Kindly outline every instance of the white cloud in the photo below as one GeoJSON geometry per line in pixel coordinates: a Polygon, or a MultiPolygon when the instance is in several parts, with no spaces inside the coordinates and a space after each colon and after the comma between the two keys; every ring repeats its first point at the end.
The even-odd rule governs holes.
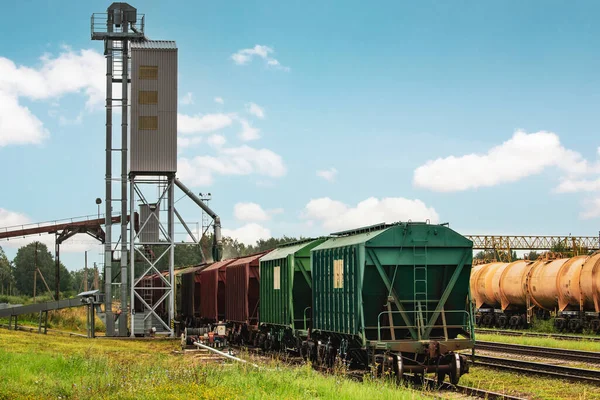
{"type": "Polygon", "coordinates": [[[580,214],[581,219],[591,219],[600,217],[600,198],[596,198],[594,199],[590,199],[584,200],[584,210],[580,214]]]}
{"type": "Polygon", "coordinates": [[[223,98],[219,97],[215,97],[214,100],[216,103],[220,104],[224,104],[224,102],[223,98]]]}
{"type": "Polygon", "coordinates": [[[555,133],[542,131],[529,134],[520,130],[515,132],[511,139],[491,149],[485,154],[471,154],[458,157],[451,156],[430,161],[414,170],[414,184],[419,187],[441,192],[463,191],[480,187],[489,187],[504,183],[514,182],[531,175],[540,174],[546,167],[556,167],[565,173],[572,175],[589,172],[590,167],[579,153],[564,148],[560,143],[559,137],[555,133]]]}
{"type": "Polygon", "coordinates": [[[234,53],[231,57],[237,65],[243,65],[249,62],[254,55],[256,55],[264,59],[266,59],[269,53],[271,53],[274,51],[272,49],[266,46],[259,45],[255,45],[255,47],[250,49],[244,49],[240,50],[236,53],[234,53]]]}
{"type": "Polygon", "coordinates": [[[48,131],[44,126],[42,122],[26,107],[19,105],[17,98],[0,91],[0,147],[12,145],[39,144],[50,135],[48,131]]]}
{"type": "MultiPolygon", "coordinates": [[[[17,65],[10,59],[0,56],[0,146],[20,144],[36,144],[40,143],[49,136],[49,132],[45,129],[41,121],[26,107],[19,103],[19,98],[26,98],[32,100],[42,100],[55,99],[69,93],[81,93],[87,96],[86,109],[98,109],[104,104],[105,90],[105,59],[101,54],[93,50],[82,50],[76,52],[67,47],[63,47],[63,52],[56,57],[46,54],[39,58],[40,64],[35,67],[17,65]]],[[[68,121],[64,118],[62,122],[68,121]]]]}
{"type": "Polygon", "coordinates": [[[74,125],[80,125],[83,121],[83,113],[81,112],[74,118],[68,118],[64,116],[59,116],[59,124],[63,126],[74,125]]]}
{"type": "Polygon", "coordinates": [[[17,226],[24,225],[31,223],[31,220],[24,214],[4,209],[5,208],[0,208],[0,232],[4,232],[8,228],[17,226]]]}
{"type": "Polygon", "coordinates": [[[210,114],[190,116],[183,114],[178,114],[178,131],[183,134],[202,133],[210,132],[219,130],[231,125],[233,120],[231,115],[220,113],[210,114]]]}
{"type": "Polygon", "coordinates": [[[251,202],[241,202],[234,205],[234,215],[237,220],[244,221],[266,221],[270,219],[270,216],[259,204],[251,202]]]}
{"type": "Polygon", "coordinates": [[[271,219],[273,215],[280,214],[284,212],[283,208],[279,208],[267,210],[264,210],[259,204],[251,202],[241,202],[235,204],[234,209],[234,215],[237,220],[247,222],[254,222],[267,221],[271,219]]]}
{"type": "Polygon", "coordinates": [[[279,61],[274,58],[269,56],[275,51],[273,49],[267,46],[261,45],[256,45],[252,48],[249,48],[240,50],[232,55],[231,57],[235,64],[240,65],[246,65],[256,56],[265,60],[266,64],[271,67],[288,71],[291,69],[288,67],[282,66],[279,61]]]}
{"type": "Polygon", "coordinates": [[[253,127],[250,122],[245,119],[241,118],[239,121],[242,127],[242,131],[239,134],[240,139],[244,141],[249,141],[256,140],[260,138],[260,129],[253,127]]]}
{"type": "Polygon", "coordinates": [[[267,239],[271,237],[271,233],[270,230],[256,223],[250,223],[236,229],[223,229],[222,232],[223,236],[227,236],[238,240],[238,241],[247,245],[252,245],[256,243],[260,239],[267,239]]]}
{"type": "Polygon", "coordinates": [[[555,192],[560,193],[588,192],[593,192],[600,191],[600,178],[595,180],[579,179],[581,180],[573,179],[563,179],[557,187],[555,188],[555,192]]]}
{"type": "Polygon", "coordinates": [[[219,148],[217,156],[200,156],[190,159],[181,157],[178,161],[178,174],[181,180],[192,186],[202,186],[212,184],[215,174],[222,175],[236,175],[241,176],[255,174],[271,177],[280,177],[285,175],[287,171],[282,159],[279,155],[268,149],[258,149],[247,146],[230,148],[219,148]]]}
{"type": "Polygon", "coordinates": [[[310,200],[304,210],[305,217],[309,220],[320,222],[325,229],[336,231],[371,225],[379,223],[391,223],[401,221],[424,221],[429,219],[431,223],[439,222],[439,217],[434,208],[428,207],[421,201],[417,199],[413,200],[402,198],[384,198],[380,200],[372,197],[360,202],[354,208],[339,201],[333,200],[327,197],[310,200]]]}
{"type": "MultiPolygon", "coordinates": [[[[0,208],[0,232],[13,231],[22,227],[47,226],[52,223],[33,223],[30,217],[25,214],[0,208]]],[[[4,248],[10,248],[17,249],[30,243],[37,241],[44,244],[48,247],[49,251],[53,253],[55,241],[55,234],[42,233],[41,235],[33,235],[25,237],[16,237],[9,240],[0,240],[0,246],[4,248]]],[[[76,253],[88,250],[95,249],[101,250],[101,245],[97,242],[85,235],[79,235],[64,242],[61,246],[61,252],[70,253],[76,253]],[[88,238],[86,241],[84,238],[88,238]]]]}
{"type": "Polygon", "coordinates": [[[0,90],[16,96],[21,96],[36,100],[42,100],[57,97],[67,93],[84,92],[88,97],[87,106],[91,108],[103,105],[105,94],[105,57],[94,50],[82,50],[75,52],[65,47],[63,52],[56,58],[46,54],[40,57],[41,65],[37,68],[18,66],[12,61],[0,56],[0,90]]]}
{"type": "Polygon", "coordinates": [[[330,182],[334,181],[336,177],[338,172],[336,168],[331,167],[331,168],[324,170],[318,170],[316,174],[320,177],[330,182]]]}
{"type": "Polygon", "coordinates": [[[214,147],[221,147],[226,143],[226,139],[223,135],[214,134],[209,137],[207,141],[210,146],[214,147]]]}
{"type": "Polygon", "coordinates": [[[178,148],[187,148],[195,146],[201,143],[202,143],[203,139],[202,137],[178,137],[178,148]]]}
{"type": "Polygon", "coordinates": [[[255,103],[251,102],[246,105],[246,108],[247,112],[261,119],[264,119],[265,115],[264,109],[255,103]]]}
{"type": "Polygon", "coordinates": [[[194,104],[193,95],[193,93],[192,92],[188,92],[180,99],[180,103],[183,105],[187,105],[194,104]]]}

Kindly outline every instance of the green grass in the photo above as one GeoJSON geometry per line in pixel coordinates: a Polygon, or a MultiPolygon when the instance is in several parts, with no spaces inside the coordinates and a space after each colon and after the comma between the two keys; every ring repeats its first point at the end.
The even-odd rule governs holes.
{"type": "Polygon", "coordinates": [[[512,336],[497,334],[491,334],[476,333],[476,340],[513,344],[517,344],[535,346],[567,349],[571,350],[594,351],[600,352],[600,342],[580,340],[562,340],[550,338],[540,337],[512,336]]]}
{"type": "Polygon", "coordinates": [[[467,374],[461,377],[460,385],[470,386],[488,390],[510,394],[529,399],[546,399],[550,400],[563,399],[570,399],[587,400],[600,398],[600,387],[581,383],[567,382],[554,379],[503,371],[482,367],[472,366],[467,374]]]}
{"type": "Polygon", "coordinates": [[[40,335],[2,330],[0,336],[0,399],[56,398],[67,399],[128,399],[132,398],[159,399],[199,398],[210,399],[260,399],[265,398],[310,399],[314,398],[329,399],[410,399],[431,398],[424,394],[381,381],[355,382],[337,375],[325,376],[308,367],[291,367],[272,362],[259,369],[244,364],[216,363],[205,363],[189,355],[176,355],[172,352],[178,348],[178,341],[157,340],[131,341],[127,340],[68,338],[51,335],[40,335]]]}
{"type": "MultiPolygon", "coordinates": [[[[48,312],[48,328],[85,334],[87,331],[86,325],[87,315],[87,311],[86,307],[79,307],[53,311],[48,312]]],[[[30,326],[37,327],[39,320],[39,314],[26,314],[18,316],[18,325],[30,326]]],[[[95,332],[105,332],[105,327],[101,320],[96,316],[95,323],[95,332]]],[[[6,318],[0,318],[0,324],[8,325],[10,319],[6,318]]]]}
{"type": "MultiPolygon", "coordinates": [[[[27,296],[0,295],[0,303],[19,304],[27,305],[33,303],[33,297],[27,296]]],[[[36,303],[51,301],[53,300],[52,294],[47,293],[36,297],[36,303]]]]}

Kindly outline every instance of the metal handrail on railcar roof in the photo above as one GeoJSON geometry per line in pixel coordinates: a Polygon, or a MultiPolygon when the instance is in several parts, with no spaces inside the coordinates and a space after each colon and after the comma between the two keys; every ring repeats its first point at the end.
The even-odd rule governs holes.
{"type": "MultiPolygon", "coordinates": [[[[443,314],[464,314],[467,322],[459,326],[443,324],[441,325],[426,325],[426,327],[436,328],[440,328],[446,330],[450,327],[451,328],[461,327],[466,331],[471,332],[472,328],[470,313],[465,310],[446,310],[443,314]]],[[[378,314],[377,335],[378,341],[381,341],[381,318],[384,314],[388,316],[391,314],[415,314],[420,311],[383,311],[378,314]]],[[[386,330],[391,329],[396,329],[421,328],[421,326],[413,325],[400,325],[398,326],[386,326],[382,327],[386,330]]],[[[428,311],[424,313],[434,314],[434,311],[428,311]]],[[[448,339],[447,332],[445,332],[445,337],[447,341],[448,339]]]]}

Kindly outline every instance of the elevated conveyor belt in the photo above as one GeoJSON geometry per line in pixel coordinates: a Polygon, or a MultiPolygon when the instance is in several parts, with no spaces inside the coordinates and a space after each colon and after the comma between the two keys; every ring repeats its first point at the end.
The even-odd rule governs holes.
{"type": "Polygon", "coordinates": [[[23,306],[11,307],[4,309],[0,309],[0,318],[10,317],[27,314],[32,314],[75,307],[87,306],[96,302],[92,302],[92,300],[98,291],[94,291],[81,293],[77,297],[73,298],[27,305],[23,306]]]}

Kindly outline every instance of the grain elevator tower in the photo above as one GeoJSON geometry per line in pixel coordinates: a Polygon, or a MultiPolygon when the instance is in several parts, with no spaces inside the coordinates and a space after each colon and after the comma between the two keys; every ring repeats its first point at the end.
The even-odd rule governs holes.
{"type": "Polygon", "coordinates": [[[175,176],[177,164],[177,50],[175,42],[148,40],[144,33],[145,17],[128,3],[116,2],[107,7],[107,13],[93,13],[91,20],[91,38],[104,41],[104,54],[107,61],[106,78],[106,167],[105,225],[106,229],[104,287],[107,336],[147,334],[151,327],[158,333],[174,335],[174,195],[175,176]],[[121,147],[115,147],[113,137],[113,110],[119,106],[121,111],[121,147]],[[117,202],[120,206],[120,232],[112,228],[113,206],[117,202]],[[113,287],[118,289],[120,306],[115,318],[113,314],[113,287]],[[113,164],[120,164],[121,177],[113,177],[113,164]],[[120,86],[120,94],[113,94],[113,85],[120,86]],[[133,221],[139,207],[140,221],[133,221]],[[113,194],[119,186],[121,196],[113,194]],[[113,154],[121,155],[113,160],[113,154]]]}

